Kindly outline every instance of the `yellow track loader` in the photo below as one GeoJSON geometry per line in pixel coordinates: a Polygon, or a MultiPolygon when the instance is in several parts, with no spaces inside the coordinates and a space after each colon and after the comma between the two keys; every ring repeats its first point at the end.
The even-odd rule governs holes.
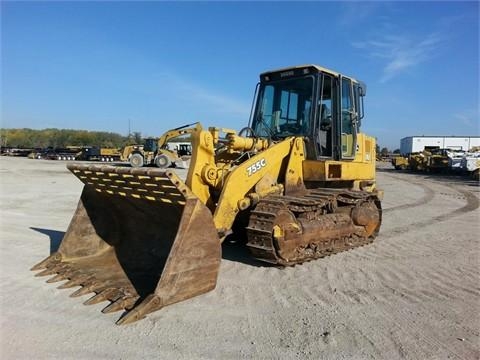
{"type": "Polygon", "coordinates": [[[204,129],[198,124],[191,133],[192,153],[191,163],[185,182],[174,171],[151,168],[126,168],[94,165],[72,164],[67,166],[85,185],[76,211],[57,252],[33,267],[39,276],[50,275],[48,282],[64,281],[59,288],[81,287],[70,296],[94,294],[85,304],[110,301],[104,312],[126,310],[116,323],[121,324],[132,323],[163,307],[215,289],[221,258],[221,244],[233,229],[238,229],[253,257],[265,262],[285,266],[298,264],[370,243],[377,236],[381,223],[381,191],[375,188],[375,139],[360,132],[366,88],[362,82],[316,65],[303,65],[266,72],[260,75],[249,125],[239,132],[223,128],[204,129]]]}

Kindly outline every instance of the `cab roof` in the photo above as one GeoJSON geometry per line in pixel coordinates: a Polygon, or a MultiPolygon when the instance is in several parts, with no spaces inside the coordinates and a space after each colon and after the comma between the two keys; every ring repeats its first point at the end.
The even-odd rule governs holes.
{"type": "Polygon", "coordinates": [[[307,69],[314,72],[324,72],[332,75],[337,77],[341,75],[348,78],[354,82],[358,83],[362,82],[354,78],[337,72],[321,66],[313,64],[305,64],[303,65],[299,65],[282,68],[267,71],[260,74],[260,79],[264,79],[266,76],[274,74],[283,73],[289,71],[293,71],[301,69],[307,69]]]}

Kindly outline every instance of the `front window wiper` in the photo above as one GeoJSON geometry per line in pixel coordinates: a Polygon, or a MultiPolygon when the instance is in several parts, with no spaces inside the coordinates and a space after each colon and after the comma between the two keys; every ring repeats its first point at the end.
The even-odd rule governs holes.
{"type": "MultiPolygon", "coordinates": [[[[269,127],[264,118],[263,113],[259,113],[259,115],[257,119],[258,121],[258,125],[261,125],[268,133],[268,138],[274,138],[275,136],[275,132],[269,127]]],[[[261,132],[260,131],[256,131],[257,135],[261,132]]]]}

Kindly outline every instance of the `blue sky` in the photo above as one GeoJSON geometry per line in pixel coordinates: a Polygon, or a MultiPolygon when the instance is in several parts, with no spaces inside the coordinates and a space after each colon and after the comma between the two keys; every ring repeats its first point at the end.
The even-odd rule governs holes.
{"type": "Polygon", "coordinates": [[[376,137],[381,147],[398,148],[400,138],[411,135],[479,135],[479,2],[131,2],[1,2],[1,127],[43,128],[50,127],[112,131],[127,135],[130,118],[131,130],[146,136],[155,136],[170,128],[198,121],[207,126],[218,126],[239,129],[247,124],[253,95],[259,73],[275,68],[308,63],[314,63],[355,77],[367,83],[366,114],[362,130],[376,137]]]}

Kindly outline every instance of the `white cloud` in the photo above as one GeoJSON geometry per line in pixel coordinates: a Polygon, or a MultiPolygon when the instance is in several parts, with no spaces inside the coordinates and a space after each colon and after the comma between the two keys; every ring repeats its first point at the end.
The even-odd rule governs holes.
{"type": "Polygon", "coordinates": [[[156,75],[161,78],[163,86],[168,90],[170,96],[183,99],[188,99],[189,103],[198,105],[203,108],[208,107],[212,112],[245,117],[248,117],[250,110],[250,105],[238,100],[214,91],[196,83],[189,81],[187,81],[174,73],[168,73],[164,72],[156,75]]]}
{"type": "Polygon", "coordinates": [[[383,68],[383,73],[380,82],[386,82],[399,74],[424,62],[429,60],[434,56],[436,51],[440,48],[445,40],[443,36],[439,33],[432,33],[420,38],[416,37],[403,35],[385,35],[365,41],[356,42],[352,44],[354,47],[368,51],[368,57],[384,59],[386,62],[383,68]]]}

